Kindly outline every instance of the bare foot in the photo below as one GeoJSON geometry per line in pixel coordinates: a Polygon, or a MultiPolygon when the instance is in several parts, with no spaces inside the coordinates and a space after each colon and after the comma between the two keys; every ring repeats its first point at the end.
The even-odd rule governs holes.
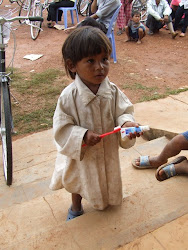
{"type": "MultiPolygon", "coordinates": [[[[157,168],[162,165],[166,163],[167,163],[167,161],[163,161],[159,160],[160,159],[156,156],[157,157],[149,157],[150,168],[157,168]]],[[[135,160],[135,163],[139,168],[140,164],[140,157],[135,160]]]]}
{"type": "MultiPolygon", "coordinates": [[[[184,174],[188,175],[188,160],[185,160],[177,164],[174,164],[175,172],[176,170],[176,175],[179,175],[184,174]]],[[[167,179],[167,177],[164,170],[163,171],[163,167],[158,173],[159,176],[161,181],[162,181],[167,179]]]]}
{"type": "Polygon", "coordinates": [[[129,38],[124,42],[130,42],[132,40],[129,38]]]}
{"type": "Polygon", "coordinates": [[[138,39],[137,44],[141,44],[141,40],[139,40],[138,39]]]}

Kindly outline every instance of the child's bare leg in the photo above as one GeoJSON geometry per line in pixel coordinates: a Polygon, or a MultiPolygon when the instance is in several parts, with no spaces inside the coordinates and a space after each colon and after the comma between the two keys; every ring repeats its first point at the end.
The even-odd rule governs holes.
{"type": "Polygon", "coordinates": [[[139,37],[137,43],[140,44],[141,43],[141,39],[145,36],[145,31],[141,28],[139,28],[138,31],[138,35],[139,37]]]}
{"type": "Polygon", "coordinates": [[[127,25],[125,28],[125,32],[127,36],[127,38],[126,42],[131,41],[131,38],[129,32],[129,27],[127,25]]]}
{"type": "MultiPolygon", "coordinates": [[[[155,157],[149,157],[149,162],[151,167],[156,168],[157,168],[162,165],[166,163],[167,163],[168,159],[171,157],[175,156],[181,152],[181,150],[188,150],[188,140],[181,134],[176,136],[168,143],[167,144],[159,155],[155,157]]],[[[135,162],[135,163],[138,167],[140,163],[140,158],[138,158],[135,162]]]]}
{"type": "Polygon", "coordinates": [[[78,194],[72,194],[72,206],[71,210],[77,212],[77,211],[81,211],[82,207],[81,209],[81,203],[82,197],[78,194]]]}

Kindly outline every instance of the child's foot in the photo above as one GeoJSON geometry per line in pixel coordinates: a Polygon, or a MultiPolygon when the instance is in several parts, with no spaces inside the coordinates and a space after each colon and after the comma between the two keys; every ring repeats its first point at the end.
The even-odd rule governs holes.
{"type": "Polygon", "coordinates": [[[179,36],[181,37],[185,37],[185,33],[182,32],[179,36]]]}
{"type": "Polygon", "coordinates": [[[157,168],[162,165],[166,163],[168,161],[162,160],[164,161],[159,160],[159,158],[157,157],[141,156],[136,159],[135,158],[132,162],[132,165],[136,168],[140,169],[153,168],[157,168]]]}
{"type": "Polygon", "coordinates": [[[186,174],[188,174],[188,161],[187,159],[182,157],[181,159],[179,156],[179,161],[176,159],[170,163],[164,166],[159,167],[156,172],[156,177],[158,181],[162,181],[177,175],[186,174]]]}
{"type": "Polygon", "coordinates": [[[71,220],[79,216],[83,215],[84,211],[83,212],[83,208],[81,205],[81,210],[79,211],[72,211],[72,205],[68,210],[67,221],[71,220]]]}
{"type": "Polygon", "coordinates": [[[125,40],[125,42],[130,42],[131,40],[131,38],[127,38],[129,39],[125,40]]]}
{"type": "Polygon", "coordinates": [[[138,39],[137,44],[141,44],[141,40],[138,39]]]}

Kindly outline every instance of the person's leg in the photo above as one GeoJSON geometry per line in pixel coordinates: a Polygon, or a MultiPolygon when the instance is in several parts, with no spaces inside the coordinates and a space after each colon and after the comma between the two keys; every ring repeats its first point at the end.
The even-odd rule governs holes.
{"type": "Polygon", "coordinates": [[[183,25],[181,31],[180,37],[184,37],[187,29],[188,23],[188,9],[185,9],[184,12],[185,16],[183,21],[183,25]]]}
{"type": "Polygon", "coordinates": [[[158,29],[160,29],[158,27],[160,22],[156,20],[153,16],[149,14],[147,18],[146,25],[149,29],[148,35],[149,33],[149,35],[153,35],[154,32],[158,29]]]}
{"type": "Polygon", "coordinates": [[[82,215],[84,213],[81,203],[82,197],[78,194],[72,194],[72,204],[68,211],[67,221],[68,221],[82,215]]]}
{"type": "MultiPolygon", "coordinates": [[[[168,159],[171,157],[175,156],[181,152],[181,150],[188,150],[188,131],[185,132],[185,133],[177,135],[169,142],[167,144],[159,155],[155,157],[149,157],[149,163],[151,168],[157,168],[162,165],[166,163],[167,163],[168,159]]],[[[135,160],[135,163],[138,167],[140,164],[140,157],[135,160]]]]}
{"type": "Polygon", "coordinates": [[[117,35],[121,35],[123,33],[123,29],[125,26],[125,10],[124,12],[125,6],[125,0],[121,0],[121,5],[122,3],[117,19],[117,23],[116,21],[118,29],[117,34],[117,35]]]}
{"type": "Polygon", "coordinates": [[[179,6],[175,14],[174,30],[175,32],[178,28],[178,26],[181,20],[184,13],[184,6],[179,7],[181,6],[179,6]]]}
{"type": "Polygon", "coordinates": [[[130,29],[127,25],[125,28],[125,32],[127,36],[127,38],[126,42],[127,42],[131,41],[130,30],[130,29]]]}
{"type": "MultiPolygon", "coordinates": [[[[74,2],[72,1],[62,1],[60,2],[54,2],[50,3],[49,7],[47,20],[49,21],[53,21],[52,22],[54,25],[56,21],[56,12],[57,8],[62,7],[72,7],[74,6],[74,2]]],[[[59,16],[58,18],[60,18],[59,16]]]]}
{"type": "Polygon", "coordinates": [[[138,31],[138,39],[137,43],[140,44],[141,43],[141,39],[145,36],[145,30],[142,29],[144,28],[139,28],[138,31]]]}
{"type": "Polygon", "coordinates": [[[131,17],[132,7],[132,3],[129,2],[129,0],[126,0],[125,11],[124,9],[125,13],[125,25],[127,25],[131,17]]]}
{"type": "Polygon", "coordinates": [[[78,194],[72,194],[72,211],[77,211],[75,212],[80,211],[81,211],[81,205],[82,197],[78,194]]]}
{"type": "Polygon", "coordinates": [[[172,35],[173,40],[178,34],[176,31],[175,33],[172,22],[172,18],[170,15],[168,18],[168,22],[166,22],[167,25],[169,30],[172,35]]]}

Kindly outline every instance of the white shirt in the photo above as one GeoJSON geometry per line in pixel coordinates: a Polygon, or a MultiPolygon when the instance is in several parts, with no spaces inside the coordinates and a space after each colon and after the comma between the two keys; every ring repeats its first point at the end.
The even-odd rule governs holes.
{"type": "Polygon", "coordinates": [[[179,5],[180,7],[184,5],[184,9],[188,9],[188,0],[181,0],[180,4],[179,5]]]}
{"type": "Polygon", "coordinates": [[[157,5],[155,0],[149,0],[147,4],[147,12],[148,16],[149,14],[153,16],[156,20],[160,20],[162,18],[166,15],[170,15],[172,11],[169,5],[166,0],[160,0],[160,2],[158,6],[157,5]]]}

